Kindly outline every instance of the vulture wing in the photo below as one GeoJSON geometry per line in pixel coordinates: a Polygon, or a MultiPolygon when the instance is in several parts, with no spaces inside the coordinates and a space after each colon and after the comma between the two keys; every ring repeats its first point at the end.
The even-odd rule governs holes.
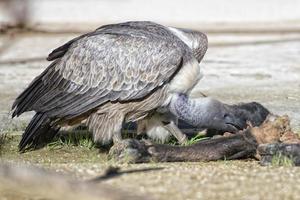
{"type": "MultiPolygon", "coordinates": [[[[32,135],[37,124],[40,126],[49,122],[72,119],[92,111],[103,104],[109,101],[127,101],[138,100],[150,94],[170,80],[181,66],[184,55],[183,48],[180,47],[181,43],[175,42],[171,38],[162,36],[158,34],[148,34],[136,28],[125,30],[116,25],[107,29],[99,29],[94,32],[78,37],[55,50],[49,55],[48,60],[54,60],[52,64],[40,75],[35,79],[24,92],[20,94],[13,104],[13,116],[18,116],[24,112],[33,110],[37,113],[25,131],[24,136],[32,135]]],[[[23,141],[23,146],[29,141],[23,141]]]]}
{"type": "Polygon", "coordinates": [[[13,117],[32,110],[36,111],[36,115],[32,119],[25,131],[20,142],[19,147],[20,151],[30,148],[36,148],[53,138],[59,129],[56,125],[57,123],[75,119],[82,116],[87,116],[100,106],[110,101],[126,102],[139,100],[151,94],[166,83],[170,81],[176,73],[181,67],[188,53],[187,46],[164,27],[157,24],[146,22],[135,22],[129,23],[110,25],[102,27],[93,32],[78,37],[56,49],[46,58],[53,61],[50,65],[42,74],[35,78],[25,91],[18,96],[13,105],[13,117]]]}

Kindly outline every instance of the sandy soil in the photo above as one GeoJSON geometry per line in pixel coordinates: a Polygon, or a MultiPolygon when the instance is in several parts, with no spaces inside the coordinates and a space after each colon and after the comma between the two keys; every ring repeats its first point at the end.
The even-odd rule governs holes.
{"type": "MultiPolygon", "coordinates": [[[[300,59],[299,55],[300,49],[300,35],[295,34],[251,35],[227,35],[210,34],[209,39],[210,47],[202,64],[205,76],[195,91],[201,91],[210,96],[217,98],[229,103],[256,101],[260,102],[276,114],[289,114],[294,130],[300,130],[300,59]]],[[[103,183],[113,187],[120,188],[129,193],[135,193],[160,199],[224,199],[300,199],[300,169],[291,167],[260,167],[255,160],[248,161],[224,161],[205,163],[167,163],[159,164],[155,163],[135,165],[118,165],[123,169],[132,169],[150,167],[164,167],[162,170],[125,175],[109,180],[103,183]]],[[[1,117],[0,126],[1,132],[21,131],[32,114],[27,114],[13,121],[9,119],[9,110],[13,100],[29,83],[32,79],[42,71],[48,64],[44,59],[51,50],[74,36],[74,34],[42,34],[24,33],[15,35],[0,35],[0,111],[1,117]]],[[[0,161],[7,161],[15,163],[31,163],[65,173],[80,179],[88,179],[103,173],[108,166],[115,163],[107,161],[105,152],[101,153],[94,149],[88,149],[77,147],[67,147],[57,150],[46,149],[19,155],[16,150],[17,141],[15,139],[9,146],[7,153],[2,155],[0,161]]]]}
{"type": "MultiPolygon", "coordinates": [[[[275,166],[261,167],[256,160],[233,161],[229,161],[184,163],[159,163],[137,164],[119,164],[112,161],[107,161],[105,152],[100,153],[95,149],[89,149],[83,146],[70,146],[66,145],[59,148],[53,149],[47,147],[37,151],[20,154],[15,150],[20,136],[18,136],[9,140],[4,148],[4,152],[0,158],[0,162],[8,162],[14,165],[27,164],[45,167],[49,170],[67,175],[75,178],[79,181],[86,181],[99,176],[110,166],[117,166],[123,170],[132,170],[152,168],[152,171],[131,173],[115,177],[102,182],[103,185],[107,187],[134,195],[149,197],[151,199],[201,199],[271,199],[275,200],[288,199],[300,199],[300,168],[284,166],[282,167],[275,166]]],[[[0,187],[0,193],[6,197],[10,197],[11,193],[3,192],[0,187]]],[[[31,196],[27,194],[28,199],[42,199],[42,197],[31,196]]],[[[15,190],[14,195],[19,194],[15,190]]]]}

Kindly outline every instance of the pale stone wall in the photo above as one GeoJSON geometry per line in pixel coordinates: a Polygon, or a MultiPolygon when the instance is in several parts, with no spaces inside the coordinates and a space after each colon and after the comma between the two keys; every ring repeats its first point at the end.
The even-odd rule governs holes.
{"type": "Polygon", "coordinates": [[[219,0],[173,0],[169,1],[157,0],[150,0],[146,1],[140,0],[42,0],[2,0],[0,3],[0,22],[12,22],[14,19],[9,14],[12,10],[12,8],[5,7],[5,2],[10,2],[10,7],[18,7],[13,10],[18,13],[18,17],[22,19],[26,18],[26,22],[34,26],[40,26],[50,28],[59,27],[60,29],[70,27],[80,29],[97,26],[106,23],[133,20],[149,20],[167,24],[195,27],[200,26],[218,28],[231,25],[240,26],[245,28],[249,27],[257,26],[261,28],[273,27],[296,29],[300,29],[300,0],[229,0],[225,1],[219,0]],[[27,17],[21,16],[22,6],[27,2],[27,17]]]}

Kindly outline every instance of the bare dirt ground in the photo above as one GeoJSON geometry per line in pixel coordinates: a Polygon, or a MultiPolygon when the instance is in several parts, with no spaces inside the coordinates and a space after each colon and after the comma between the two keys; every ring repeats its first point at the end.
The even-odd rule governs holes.
{"type": "MultiPolygon", "coordinates": [[[[134,193],[158,199],[287,199],[300,199],[300,169],[295,167],[261,167],[255,160],[239,161],[224,161],[204,163],[161,163],[120,165],[111,161],[107,161],[106,152],[99,153],[95,148],[89,149],[82,147],[65,147],[53,150],[48,148],[23,154],[19,154],[16,149],[19,135],[17,136],[10,140],[0,158],[1,162],[9,162],[14,164],[27,163],[46,167],[58,172],[62,172],[82,180],[94,177],[102,173],[110,165],[118,165],[123,169],[141,169],[147,167],[164,167],[160,170],[140,173],[128,174],[108,180],[104,184],[112,187],[119,188],[128,193],[134,193]]],[[[209,49],[201,65],[205,75],[194,93],[201,91],[208,95],[230,103],[257,101],[261,103],[276,114],[288,114],[291,118],[293,130],[300,131],[300,34],[275,34],[209,34],[209,49]]],[[[30,118],[31,114],[27,114],[13,121],[9,119],[9,111],[13,100],[29,83],[38,74],[47,67],[46,55],[54,48],[76,35],[73,34],[20,33],[22,34],[0,35],[0,131],[9,133],[17,131],[18,135],[30,118]]]]}
{"type": "MultiPolygon", "coordinates": [[[[14,137],[5,145],[3,154],[0,159],[1,162],[8,162],[15,166],[23,164],[28,164],[43,167],[51,170],[55,172],[73,177],[80,181],[87,181],[103,174],[106,169],[110,166],[117,166],[124,170],[134,170],[152,168],[152,171],[131,173],[115,177],[102,182],[103,186],[114,189],[117,194],[120,189],[123,192],[151,199],[208,199],[269,199],[275,200],[290,199],[300,199],[300,168],[288,166],[274,166],[262,167],[254,160],[205,162],[167,163],[127,164],[119,164],[112,161],[107,161],[106,153],[99,153],[95,148],[89,149],[83,146],[63,146],[55,149],[48,147],[36,151],[23,154],[18,153],[16,147],[20,137],[14,137]]],[[[42,199],[46,196],[32,196],[30,192],[20,194],[17,190],[9,191],[3,190],[0,186],[0,194],[4,195],[0,199],[22,199],[25,197],[28,199],[42,199]]],[[[111,199],[102,196],[98,199],[111,199]]],[[[62,188],[67,187],[62,184],[62,188]]]]}

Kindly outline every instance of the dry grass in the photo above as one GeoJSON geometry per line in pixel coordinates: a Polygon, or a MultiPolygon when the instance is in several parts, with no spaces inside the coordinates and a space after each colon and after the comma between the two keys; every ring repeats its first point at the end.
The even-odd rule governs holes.
{"type": "Polygon", "coordinates": [[[5,143],[6,138],[6,134],[2,133],[0,133],[0,156],[2,154],[3,146],[5,143]]]}

